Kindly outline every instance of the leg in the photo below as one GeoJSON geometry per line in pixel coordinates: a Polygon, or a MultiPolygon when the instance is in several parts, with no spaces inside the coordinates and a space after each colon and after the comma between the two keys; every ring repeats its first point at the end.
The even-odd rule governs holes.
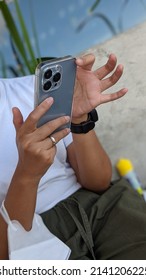
{"type": "Polygon", "coordinates": [[[97,220],[95,219],[93,223],[93,231],[95,247],[95,254],[97,259],[104,259],[117,260],[121,259],[130,260],[146,260],[146,203],[140,195],[135,191],[126,182],[121,180],[120,182],[114,185],[106,192],[101,196],[98,202],[98,207],[101,207],[105,210],[101,212],[100,217],[98,212],[97,220]],[[117,190],[121,194],[119,198],[116,202],[113,207],[110,207],[110,201],[114,199],[117,194],[117,190]],[[96,226],[101,218],[102,224],[100,230],[96,229],[96,226]]]}
{"type": "Polygon", "coordinates": [[[70,247],[71,253],[70,259],[76,260],[80,260],[85,259],[83,260],[95,259],[94,253],[92,248],[93,246],[93,241],[90,233],[88,237],[88,231],[90,231],[90,227],[87,216],[84,210],[81,206],[79,200],[86,201],[91,205],[89,193],[83,189],[78,191],[70,197],[59,203],[54,207],[46,212],[41,214],[44,222],[50,231],[70,247]],[[86,231],[85,219],[87,222],[89,230],[86,231]]]}

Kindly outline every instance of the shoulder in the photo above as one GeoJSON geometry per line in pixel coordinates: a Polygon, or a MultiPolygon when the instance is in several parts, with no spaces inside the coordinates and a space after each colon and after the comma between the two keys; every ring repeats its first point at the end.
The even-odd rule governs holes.
{"type": "Polygon", "coordinates": [[[28,76],[19,77],[13,78],[1,78],[0,81],[0,92],[3,93],[3,92],[7,93],[7,91],[11,90],[11,92],[16,92],[16,91],[21,89],[21,92],[26,91],[26,89],[32,91],[34,86],[34,75],[30,75],[28,76]]]}
{"type": "Polygon", "coordinates": [[[2,107],[8,108],[10,111],[12,107],[18,107],[24,115],[25,118],[34,107],[34,75],[28,75],[30,76],[25,76],[21,77],[13,78],[0,79],[0,100],[1,104],[0,108],[2,111],[2,107]]]}

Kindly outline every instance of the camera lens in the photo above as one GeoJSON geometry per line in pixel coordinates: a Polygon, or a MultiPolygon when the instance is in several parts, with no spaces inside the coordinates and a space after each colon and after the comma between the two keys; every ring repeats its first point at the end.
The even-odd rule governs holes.
{"type": "Polygon", "coordinates": [[[52,84],[51,81],[47,81],[43,86],[44,90],[47,91],[51,88],[52,84]]]}
{"type": "Polygon", "coordinates": [[[50,79],[52,75],[52,71],[53,70],[49,69],[44,73],[44,78],[46,79],[50,79]]]}
{"type": "Polygon", "coordinates": [[[58,82],[60,80],[61,76],[62,75],[58,72],[54,75],[53,80],[54,82],[58,82]]]}

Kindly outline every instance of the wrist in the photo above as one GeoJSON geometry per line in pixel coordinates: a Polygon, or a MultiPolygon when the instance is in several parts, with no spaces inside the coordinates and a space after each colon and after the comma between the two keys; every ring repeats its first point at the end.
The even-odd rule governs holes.
{"type": "Polygon", "coordinates": [[[86,120],[82,121],[79,123],[73,123],[72,121],[71,126],[71,132],[77,134],[83,134],[87,133],[91,130],[93,130],[95,126],[95,122],[98,121],[98,115],[96,109],[94,109],[90,112],[89,112],[87,117],[86,120]]]}
{"type": "Polygon", "coordinates": [[[76,118],[72,118],[71,122],[74,124],[79,124],[85,121],[87,121],[88,117],[88,114],[84,114],[83,116],[76,118]]]}
{"type": "Polygon", "coordinates": [[[15,172],[13,176],[13,179],[19,181],[24,185],[35,186],[33,187],[38,187],[39,182],[41,178],[40,176],[32,176],[31,172],[30,175],[28,171],[27,173],[21,164],[18,163],[17,167],[16,168],[15,172]]]}

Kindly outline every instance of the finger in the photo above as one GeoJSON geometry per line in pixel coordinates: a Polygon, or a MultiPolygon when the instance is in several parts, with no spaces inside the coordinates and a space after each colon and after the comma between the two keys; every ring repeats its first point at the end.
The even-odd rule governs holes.
{"type": "Polygon", "coordinates": [[[27,118],[24,124],[24,127],[27,132],[31,132],[35,130],[37,126],[37,124],[39,120],[50,108],[53,103],[53,99],[54,98],[50,97],[46,99],[31,112],[27,118]]]}
{"type": "MultiPolygon", "coordinates": [[[[56,144],[62,139],[70,133],[70,129],[68,128],[64,128],[66,129],[63,129],[57,132],[53,133],[50,137],[53,137],[56,143],[56,144]]],[[[52,144],[52,146],[55,146],[53,143],[52,144]]],[[[52,140],[50,141],[52,142],[52,140]]]]}
{"type": "Polygon", "coordinates": [[[79,66],[83,68],[85,70],[91,71],[89,70],[91,70],[93,65],[95,61],[95,56],[92,54],[88,54],[86,55],[85,55],[76,59],[76,63],[78,67],[79,66]]]}
{"type": "Polygon", "coordinates": [[[44,139],[50,135],[52,135],[53,132],[57,129],[65,125],[70,121],[70,117],[68,116],[63,116],[61,117],[60,117],[46,123],[40,127],[35,131],[35,136],[37,141],[40,141],[44,139]]]}
{"type": "Polygon", "coordinates": [[[121,90],[111,94],[105,94],[101,95],[100,104],[106,103],[112,101],[116,100],[124,96],[128,91],[128,89],[126,88],[125,88],[121,89],[121,90]]]}
{"type": "Polygon", "coordinates": [[[54,138],[56,143],[56,144],[53,144],[52,139],[51,141],[50,137],[47,137],[43,142],[42,140],[42,145],[43,149],[48,150],[53,148],[56,149],[56,148],[57,142],[58,144],[57,139],[54,138]]]}
{"type": "Polygon", "coordinates": [[[13,109],[12,107],[13,118],[13,122],[16,132],[19,130],[23,123],[23,117],[20,110],[16,107],[14,107],[13,109]]]}
{"type": "Polygon", "coordinates": [[[66,129],[62,129],[62,130],[55,133],[48,137],[42,142],[44,144],[42,144],[44,149],[47,149],[56,148],[57,143],[66,136],[70,133],[70,129],[68,128],[64,128],[66,129]],[[51,139],[52,137],[52,141],[51,139]]]}
{"type": "Polygon", "coordinates": [[[107,62],[105,65],[94,71],[95,75],[96,74],[100,80],[104,78],[110,73],[114,70],[115,66],[116,66],[117,60],[116,56],[114,54],[110,54],[107,62]]]}
{"type": "Polygon", "coordinates": [[[123,65],[119,64],[121,65],[118,65],[114,73],[109,77],[102,80],[101,81],[101,87],[102,91],[103,91],[116,84],[121,77],[123,73],[123,65]]]}

